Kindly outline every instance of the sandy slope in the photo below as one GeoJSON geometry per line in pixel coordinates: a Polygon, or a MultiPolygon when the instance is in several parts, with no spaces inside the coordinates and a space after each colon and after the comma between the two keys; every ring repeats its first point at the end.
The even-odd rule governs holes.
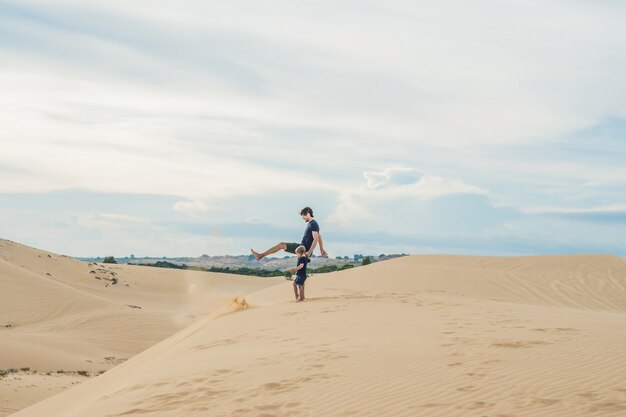
{"type": "Polygon", "coordinates": [[[0,385],[0,417],[49,396],[76,382],[83,382],[86,378],[75,374],[59,374],[59,370],[71,372],[84,371],[95,374],[107,370],[191,324],[196,320],[227,305],[233,297],[283,282],[239,276],[130,266],[91,264],[27,247],[5,240],[0,240],[0,369],[18,368],[31,368],[27,371],[6,376],[0,385]]]}
{"type": "Polygon", "coordinates": [[[209,315],[104,374],[15,414],[15,417],[44,416],[382,416],[626,416],[626,263],[617,257],[580,255],[510,258],[447,256],[416,256],[312,278],[307,281],[308,301],[295,304],[289,282],[247,295],[248,309],[243,299],[233,303],[220,314],[209,315]]]}

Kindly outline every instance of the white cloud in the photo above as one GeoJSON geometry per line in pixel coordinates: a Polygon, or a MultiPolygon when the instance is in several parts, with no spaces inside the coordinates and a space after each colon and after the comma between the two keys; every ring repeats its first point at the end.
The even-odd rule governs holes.
{"type": "MultiPolygon", "coordinates": [[[[366,171],[362,174],[366,181],[365,186],[341,191],[337,208],[329,217],[329,221],[343,227],[355,226],[365,221],[370,224],[387,223],[393,223],[393,228],[404,226],[395,222],[400,218],[389,218],[389,212],[397,211],[398,207],[409,207],[442,197],[454,195],[488,195],[487,191],[478,187],[456,180],[446,179],[438,176],[425,174],[414,168],[399,166],[394,166],[378,171],[366,171]]],[[[407,210],[402,210],[409,215],[407,210]]]]}
{"type": "Polygon", "coordinates": [[[425,175],[416,169],[399,166],[387,168],[381,171],[366,171],[363,175],[367,181],[365,189],[360,191],[368,193],[374,198],[386,198],[404,195],[425,200],[452,194],[487,194],[487,191],[475,186],[469,185],[457,180],[450,180],[434,175],[425,175]]]}
{"type": "Polygon", "coordinates": [[[199,201],[178,201],[173,207],[175,211],[181,212],[192,216],[200,212],[210,211],[210,207],[206,203],[199,201]]]}
{"type": "Polygon", "coordinates": [[[340,227],[349,227],[369,220],[376,219],[376,214],[369,209],[368,205],[363,202],[361,193],[349,192],[344,192],[339,196],[339,200],[336,208],[328,217],[329,222],[340,227]]]}
{"type": "Polygon", "coordinates": [[[585,208],[567,207],[527,207],[522,209],[523,212],[531,214],[584,214],[626,214],[626,204],[613,204],[611,205],[585,208]]]}
{"type": "Polygon", "coordinates": [[[247,223],[254,224],[263,224],[268,222],[264,219],[265,218],[254,216],[253,217],[249,217],[245,219],[246,224],[247,223]]]}
{"type": "Polygon", "coordinates": [[[370,189],[377,189],[386,187],[390,185],[403,185],[417,183],[422,178],[423,174],[414,168],[396,167],[390,167],[380,171],[365,171],[363,175],[367,181],[366,187],[370,189]]]}
{"type": "Polygon", "coordinates": [[[119,231],[129,227],[139,227],[141,228],[150,227],[150,222],[144,218],[122,214],[106,213],[99,213],[95,214],[83,214],[71,217],[71,222],[81,228],[97,231],[119,231]]]}
{"type": "Polygon", "coordinates": [[[30,34],[30,41],[38,46],[46,39],[47,55],[26,42],[23,52],[2,51],[14,73],[2,87],[4,97],[21,96],[28,107],[39,101],[41,107],[75,115],[76,109],[66,106],[78,100],[99,103],[104,117],[116,108],[123,115],[130,101],[174,132],[188,125],[191,114],[231,119],[214,131],[236,131],[243,121],[269,126],[310,126],[349,132],[353,142],[374,134],[394,143],[461,145],[534,141],[585,126],[608,114],[624,115],[621,75],[626,63],[613,58],[625,41],[617,4],[602,7],[553,1],[550,6],[489,4],[489,14],[481,6],[462,2],[440,3],[394,1],[384,5],[365,3],[341,2],[320,5],[279,2],[270,7],[239,2],[178,4],[140,1],[129,3],[91,2],[88,8],[76,1],[65,1],[64,19],[40,1],[14,3],[38,8],[41,15],[51,14],[49,25],[6,18],[2,21],[30,34]],[[28,69],[30,82],[20,85],[16,76],[28,69]],[[69,90],[62,86],[72,79],[82,84],[69,90]],[[65,50],[80,41],[80,49],[69,55],[65,50]],[[118,23],[119,33],[109,30],[108,21],[118,23]],[[56,90],[46,86],[45,77],[53,79],[56,90]],[[551,16],[559,16],[558,24],[549,24],[551,16]],[[206,15],[221,16],[207,23],[206,15]],[[585,100],[570,99],[584,94],[585,100]],[[319,21],[327,22],[320,31],[319,21]]]}

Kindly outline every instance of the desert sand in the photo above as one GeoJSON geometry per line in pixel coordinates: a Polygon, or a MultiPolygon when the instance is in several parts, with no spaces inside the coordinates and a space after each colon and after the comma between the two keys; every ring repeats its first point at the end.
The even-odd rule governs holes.
{"type": "Polygon", "coordinates": [[[144,267],[89,263],[31,248],[6,240],[0,240],[0,370],[15,369],[19,372],[9,374],[0,380],[0,416],[5,416],[106,371],[203,317],[228,305],[232,297],[261,289],[285,281],[272,279],[262,280],[251,277],[144,267]]]}
{"type": "MultiPolygon", "coordinates": [[[[18,412],[13,416],[82,416],[99,417],[132,416],[538,416],[626,416],[626,264],[623,259],[608,255],[490,257],[417,255],[334,273],[309,277],[306,302],[294,303],[291,283],[285,282],[255,291],[248,285],[238,294],[229,293],[230,302],[192,321],[188,326],[111,369],[18,412]]],[[[59,335],[61,344],[68,330],[63,326],[75,324],[86,337],[94,331],[96,340],[101,341],[98,323],[81,322],[101,310],[102,293],[93,292],[93,299],[79,298],[64,306],[48,306],[43,300],[36,303],[50,317],[76,311],[75,320],[65,320],[49,331],[59,335]]],[[[155,315],[176,310],[160,307],[165,289],[150,287],[143,296],[155,315]]],[[[127,329],[127,339],[112,347],[123,351],[128,344],[140,349],[143,328],[127,329]]],[[[25,315],[24,307],[15,304],[11,321],[32,323],[38,316],[25,315]]],[[[155,330],[146,330],[150,342],[159,338],[155,330]]],[[[56,345],[51,341],[33,349],[51,349],[56,345]]],[[[73,354],[59,355],[56,361],[71,360],[73,354]]],[[[50,290],[28,283],[36,293],[50,290]]],[[[15,347],[11,366],[19,356],[15,347]]],[[[117,355],[130,355],[130,348],[117,355]]],[[[6,350],[3,331],[2,353],[6,350]]],[[[125,267],[118,272],[130,275],[125,267]]],[[[122,302],[138,302],[128,297],[122,302]]],[[[178,282],[167,281],[174,288],[178,282]]]]}

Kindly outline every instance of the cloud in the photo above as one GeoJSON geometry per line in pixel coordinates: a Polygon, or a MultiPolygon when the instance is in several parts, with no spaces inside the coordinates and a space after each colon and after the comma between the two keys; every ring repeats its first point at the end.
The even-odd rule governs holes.
{"type": "Polygon", "coordinates": [[[245,219],[245,222],[251,224],[261,224],[266,223],[266,220],[260,217],[253,216],[245,219]]]}
{"type": "Polygon", "coordinates": [[[330,215],[329,220],[333,223],[346,227],[355,226],[364,222],[375,224],[383,223],[392,228],[406,228],[406,222],[412,223],[412,218],[418,213],[423,212],[424,207],[437,205],[428,201],[449,196],[476,195],[486,195],[487,191],[460,181],[447,179],[437,176],[425,174],[414,168],[398,166],[394,166],[378,171],[366,171],[363,175],[366,181],[366,186],[340,192],[337,209],[330,215]],[[397,223],[388,217],[390,213],[395,213],[398,219],[404,220],[397,223]]]}
{"type": "Polygon", "coordinates": [[[414,168],[398,167],[389,167],[380,172],[374,171],[365,171],[363,175],[367,181],[366,187],[370,189],[378,189],[386,187],[390,185],[404,185],[417,183],[422,178],[423,174],[414,168]]]}
{"type": "Polygon", "coordinates": [[[184,213],[188,215],[194,215],[198,213],[198,212],[202,212],[209,211],[210,207],[206,203],[199,201],[180,201],[174,204],[174,210],[180,212],[184,213]]]}
{"type": "Polygon", "coordinates": [[[582,208],[530,208],[525,210],[527,213],[573,221],[579,221],[605,223],[619,223],[626,224],[626,204],[618,204],[602,207],[582,208]]]}
{"type": "Polygon", "coordinates": [[[529,235],[501,234],[490,236],[471,235],[443,236],[419,234],[408,235],[383,232],[372,233],[342,232],[335,232],[328,235],[328,247],[332,254],[350,254],[358,253],[375,255],[381,253],[457,254],[495,256],[512,256],[546,254],[604,253],[625,254],[621,242],[588,242],[556,237],[549,239],[533,234],[529,235]]]}
{"type": "Polygon", "coordinates": [[[430,175],[426,175],[414,168],[410,168],[399,166],[386,168],[382,171],[366,171],[363,175],[367,181],[366,185],[366,189],[371,190],[382,190],[376,194],[384,195],[408,194],[425,200],[441,196],[452,194],[487,194],[486,190],[454,180],[448,180],[438,176],[430,175]]]}
{"type": "MultiPolygon", "coordinates": [[[[184,8],[163,2],[117,4],[96,0],[87,7],[78,1],[64,1],[52,7],[45,2],[29,0],[2,3],[0,53],[7,63],[0,74],[0,120],[6,140],[0,160],[34,172],[0,180],[0,191],[46,191],[74,187],[105,191],[165,193],[193,199],[268,192],[270,188],[294,189],[298,180],[310,188],[326,189],[369,166],[389,166],[389,162],[422,167],[427,173],[449,164],[463,178],[479,172],[473,184],[494,181],[493,171],[502,172],[509,181],[532,177],[534,189],[542,178],[589,177],[589,181],[609,181],[610,173],[594,163],[593,169],[576,170],[579,161],[562,161],[558,153],[542,158],[511,153],[510,144],[537,145],[538,149],[563,133],[586,129],[611,115],[615,121],[623,117],[623,91],[618,87],[626,64],[613,58],[626,37],[608,35],[624,31],[617,17],[622,5],[598,6],[553,2],[548,10],[535,5],[491,6],[487,15],[463,4],[419,4],[396,0],[383,6],[365,2],[355,14],[351,2],[295,8],[286,1],[265,8],[235,1],[228,4],[191,4],[184,8]],[[562,15],[558,29],[539,20],[562,15]],[[300,141],[312,144],[303,155],[295,144],[300,141]],[[322,33],[316,29],[322,15],[327,23],[322,33]],[[480,145],[503,146],[492,154],[480,145]],[[205,15],[220,15],[219,21],[205,22],[205,15]],[[472,25],[460,15],[463,10],[473,16],[472,25]],[[470,155],[462,151],[456,158],[453,150],[475,148],[470,155]],[[444,145],[446,150],[431,158],[433,149],[444,145]],[[589,22],[594,22],[606,31],[591,31],[589,22]],[[415,17],[429,16],[419,25],[414,25],[415,17]]],[[[370,187],[384,181],[385,172],[371,172],[370,187]]],[[[410,176],[418,173],[396,171],[393,176],[410,176]]],[[[591,128],[589,136],[601,134],[591,128]]]]}
{"type": "Polygon", "coordinates": [[[71,217],[71,222],[77,226],[89,230],[96,230],[100,231],[115,230],[119,230],[131,227],[138,228],[150,227],[150,222],[145,218],[123,214],[107,213],[95,213],[97,214],[76,215],[71,217]]]}

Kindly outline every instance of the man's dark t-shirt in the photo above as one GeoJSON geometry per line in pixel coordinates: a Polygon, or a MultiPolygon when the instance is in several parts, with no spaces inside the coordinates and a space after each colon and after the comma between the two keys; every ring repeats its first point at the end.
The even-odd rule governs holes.
{"type": "Polygon", "coordinates": [[[301,243],[305,247],[308,252],[312,245],[314,240],[313,236],[313,232],[319,232],[319,226],[316,220],[312,219],[311,221],[307,223],[307,226],[303,237],[301,243]]]}

